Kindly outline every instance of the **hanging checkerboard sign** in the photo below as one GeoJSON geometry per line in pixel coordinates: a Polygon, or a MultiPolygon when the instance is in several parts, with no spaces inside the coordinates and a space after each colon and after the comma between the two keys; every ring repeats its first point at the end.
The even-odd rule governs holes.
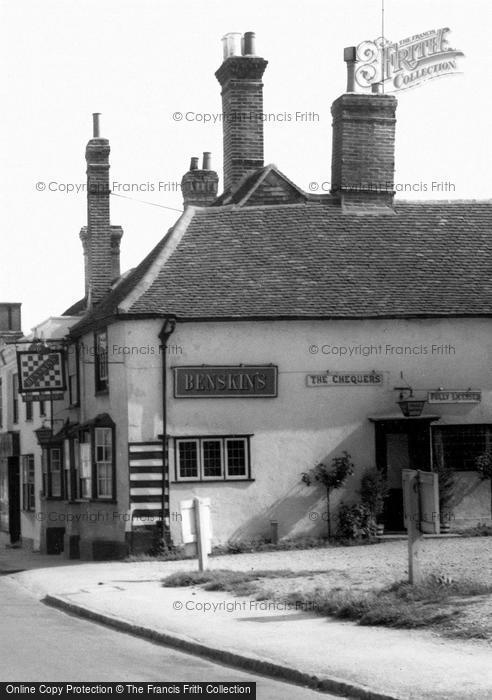
{"type": "Polygon", "coordinates": [[[59,351],[38,352],[34,351],[17,351],[19,387],[19,393],[46,391],[64,391],[66,387],[64,370],[63,353],[59,351]]]}

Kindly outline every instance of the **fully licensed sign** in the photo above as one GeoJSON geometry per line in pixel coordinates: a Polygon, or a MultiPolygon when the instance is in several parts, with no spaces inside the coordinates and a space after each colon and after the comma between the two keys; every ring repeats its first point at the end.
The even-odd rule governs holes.
{"type": "Polygon", "coordinates": [[[383,373],[374,371],[368,372],[363,371],[349,372],[334,371],[334,372],[327,371],[325,374],[307,374],[306,379],[307,387],[346,387],[363,386],[382,387],[384,378],[383,373]]]}
{"type": "Polygon", "coordinates": [[[65,383],[63,359],[63,353],[59,351],[38,352],[34,351],[18,351],[17,353],[19,384],[19,392],[61,391],[65,391],[65,383]]]}
{"type": "Polygon", "coordinates": [[[428,391],[428,403],[430,404],[463,403],[479,403],[481,400],[481,391],[477,390],[440,390],[436,391],[428,391]]]}
{"type": "Polygon", "coordinates": [[[230,398],[235,397],[248,398],[277,397],[277,367],[272,365],[258,366],[242,365],[238,366],[202,366],[174,367],[174,398],[230,398]]]}

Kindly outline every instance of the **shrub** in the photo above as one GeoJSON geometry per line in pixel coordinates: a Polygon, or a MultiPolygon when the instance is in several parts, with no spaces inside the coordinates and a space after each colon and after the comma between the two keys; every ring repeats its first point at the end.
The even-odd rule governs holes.
{"type": "Polygon", "coordinates": [[[362,503],[349,505],[341,503],[338,512],[338,524],[337,535],[339,538],[351,540],[362,539],[366,539],[370,537],[374,534],[374,520],[371,510],[366,504],[362,503]]]}
{"type": "Polygon", "coordinates": [[[366,470],[363,475],[361,481],[361,486],[359,492],[361,497],[362,503],[368,507],[372,514],[375,521],[382,514],[384,506],[384,501],[388,493],[388,488],[387,481],[383,473],[375,467],[366,470]]]}
{"type": "Polygon", "coordinates": [[[488,451],[477,457],[475,462],[475,466],[482,479],[488,479],[492,480],[492,452],[488,451]]]}

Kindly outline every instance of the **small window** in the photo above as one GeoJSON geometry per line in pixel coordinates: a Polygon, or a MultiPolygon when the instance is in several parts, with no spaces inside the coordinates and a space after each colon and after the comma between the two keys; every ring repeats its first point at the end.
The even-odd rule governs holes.
{"type": "Polygon", "coordinates": [[[247,459],[246,440],[243,438],[226,438],[226,476],[231,479],[240,478],[246,478],[247,474],[247,459]]]}
{"type": "Polygon", "coordinates": [[[46,448],[42,448],[42,492],[44,496],[48,496],[48,452],[46,448]]]}
{"type": "Polygon", "coordinates": [[[22,455],[22,493],[23,511],[33,511],[35,508],[35,474],[34,455],[22,455]]]}
{"type": "Polygon", "coordinates": [[[60,498],[62,495],[62,471],[61,448],[50,448],[50,471],[51,491],[50,496],[54,498],[60,498]]]}
{"type": "Polygon", "coordinates": [[[223,478],[223,465],[222,444],[222,440],[201,440],[202,450],[203,477],[204,479],[211,478],[223,478]]]}
{"type": "Polygon", "coordinates": [[[33,417],[33,402],[28,400],[25,404],[25,413],[26,421],[32,421],[33,417]]]}
{"type": "Polygon", "coordinates": [[[112,436],[112,429],[105,427],[103,428],[95,428],[95,460],[96,482],[96,498],[113,498],[113,459],[112,436]]]}
{"type": "Polygon", "coordinates": [[[107,331],[105,330],[96,332],[95,337],[95,375],[96,391],[106,391],[108,388],[108,346],[107,331]]]}
{"type": "Polygon", "coordinates": [[[39,401],[39,413],[40,417],[42,417],[46,416],[46,403],[43,399],[43,401],[39,401]]]}
{"type": "Polygon", "coordinates": [[[64,493],[67,500],[71,500],[72,496],[71,464],[70,455],[70,442],[67,438],[64,442],[64,493]]]}
{"type": "Polygon", "coordinates": [[[76,500],[81,498],[81,487],[80,460],[80,449],[79,442],[78,438],[74,438],[71,445],[71,449],[73,457],[73,483],[74,485],[73,496],[76,500]]]}
{"type": "Polygon", "coordinates": [[[14,374],[12,377],[12,420],[14,424],[18,423],[19,416],[18,411],[18,375],[14,374]]]}
{"type": "Polygon", "coordinates": [[[74,344],[69,346],[67,355],[68,379],[69,401],[70,405],[78,405],[79,401],[78,391],[79,383],[78,369],[79,363],[79,354],[77,345],[74,344]]]}
{"type": "Polygon", "coordinates": [[[177,446],[178,468],[179,479],[199,479],[198,452],[198,440],[180,440],[177,446]]]}
{"type": "Polygon", "coordinates": [[[249,436],[233,436],[225,437],[176,438],[176,477],[178,481],[198,481],[246,479],[250,478],[249,441],[249,436]]]}
{"type": "Polygon", "coordinates": [[[92,495],[91,491],[92,479],[92,468],[91,449],[90,436],[88,435],[83,438],[84,441],[80,443],[80,498],[89,499],[92,495]]]}

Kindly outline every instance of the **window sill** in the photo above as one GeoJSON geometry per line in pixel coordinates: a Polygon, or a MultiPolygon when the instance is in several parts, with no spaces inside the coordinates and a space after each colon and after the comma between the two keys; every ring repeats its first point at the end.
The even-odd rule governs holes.
{"type": "Polygon", "coordinates": [[[113,498],[93,498],[88,500],[90,501],[88,502],[93,503],[101,504],[116,505],[118,501],[113,498]]]}
{"type": "Polygon", "coordinates": [[[104,396],[109,395],[109,388],[105,388],[107,389],[99,389],[95,391],[95,396],[104,396]]]}
{"type": "Polygon", "coordinates": [[[174,484],[197,484],[220,483],[229,484],[233,483],[252,482],[257,480],[253,478],[244,477],[246,478],[226,479],[190,479],[174,480],[169,483],[174,484]]]}

